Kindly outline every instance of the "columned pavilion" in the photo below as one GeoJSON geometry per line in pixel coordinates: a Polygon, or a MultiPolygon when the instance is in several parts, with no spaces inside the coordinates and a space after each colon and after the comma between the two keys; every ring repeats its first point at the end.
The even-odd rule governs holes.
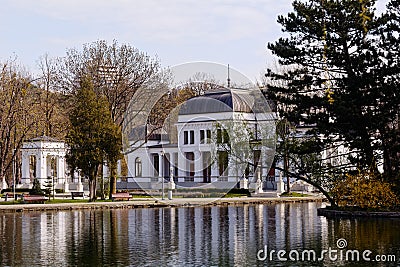
{"type": "MultiPolygon", "coordinates": [[[[48,177],[52,178],[55,185],[60,184],[68,184],[66,172],[66,162],[65,158],[66,152],[65,142],[46,136],[41,136],[23,143],[22,150],[22,173],[21,182],[25,188],[26,185],[31,186],[35,178],[37,178],[43,187],[48,177]]],[[[68,191],[68,186],[65,190],[68,191]]]]}

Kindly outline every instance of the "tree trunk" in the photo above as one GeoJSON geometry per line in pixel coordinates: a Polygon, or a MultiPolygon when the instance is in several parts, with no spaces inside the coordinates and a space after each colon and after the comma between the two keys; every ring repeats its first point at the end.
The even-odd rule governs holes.
{"type": "Polygon", "coordinates": [[[100,190],[101,200],[105,200],[104,184],[104,176],[103,169],[103,165],[102,163],[99,167],[100,175],[100,190]]]}
{"type": "Polygon", "coordinates": [[[97,166],[90,172],[89,179],[89,201],[91,202],[96,200],[96,196],[97,182],[97,174],[98,166],[97,166]]]}
{"type": "Polygon", "coordinates": [[[109,162],[110,180],[110,190],[109,199],[112,199],[112,194],[115,194],[116,192],[116,187],[117,169],[117,162],[109,162]]]}
{"type": "MultiPolygon", "coordinates": [[[[332,207],[337,207],[336,201],[329,195],[329,192],[328,192],[320,185],[312,180],[305,177],[288,171],[288,174],[290,174],[290,176],[296,178],[296,179],[304,181],[312,185],[318,189],[327,199],[330,203],[332,207]]],[[[279,167],[274,167],[278,170],[284,171],[285,170],[279,167]]]]}
{"type": "Polygon", "coordinates": [[[89,200],[90,202],[93,201],[93,194],[94,196],[93,191],[93,186],[94,182],[93,177],[90,177],[89,180],[89,200]]]}

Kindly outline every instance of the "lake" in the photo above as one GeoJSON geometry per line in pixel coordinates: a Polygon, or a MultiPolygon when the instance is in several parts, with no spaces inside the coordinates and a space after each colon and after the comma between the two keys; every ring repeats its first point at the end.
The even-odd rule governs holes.
{"type": "Polygon", "coordinates": [[[400,266],[400,219],[329,219],[317,216],[316,209],[326,204],[311,202],[309,203],[294,203],[166,208],[150,208],[45,212],[4,213],[0,215],[0,266],[6,266],[367,266],[400,266]]]}

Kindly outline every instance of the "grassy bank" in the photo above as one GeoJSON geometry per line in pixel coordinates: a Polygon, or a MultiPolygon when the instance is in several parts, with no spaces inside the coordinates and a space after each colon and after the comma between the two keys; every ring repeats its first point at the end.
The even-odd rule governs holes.
{"type": "Polygon", "coordinates": [[[282,194],[281,193],[281,197],[308,197],[311,196],[303,193],[293,192],[288,193],[286,192],[282,194]]]}

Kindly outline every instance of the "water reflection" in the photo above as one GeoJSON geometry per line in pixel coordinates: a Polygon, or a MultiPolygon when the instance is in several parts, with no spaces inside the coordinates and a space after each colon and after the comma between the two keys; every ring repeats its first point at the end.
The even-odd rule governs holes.
{"type": "Polygon", "coordinates": [[[316,216],[316,210],[322,203],[300,203],[294,204],[225,206],[181,208],[96,210],[49,212],[32,212],[0,215],[0,265],[20,266],[179,266],[327,266],[343,265],[349,262],[332,262],[328,261],[314,262],[280,262],[274,256],[274,262],[257,260],[257,252],[266,245],[270,250],[299,250],[312,249],[318,251],[332,247],[336,248],[336,241],[340,238],[346,238],[349,248],[361,250],[368,249],[379,254],[394,254],[400,259],[400,234],[397,226],[400,220],[388,219],[344,219],[330,220],[316,216]]]}

